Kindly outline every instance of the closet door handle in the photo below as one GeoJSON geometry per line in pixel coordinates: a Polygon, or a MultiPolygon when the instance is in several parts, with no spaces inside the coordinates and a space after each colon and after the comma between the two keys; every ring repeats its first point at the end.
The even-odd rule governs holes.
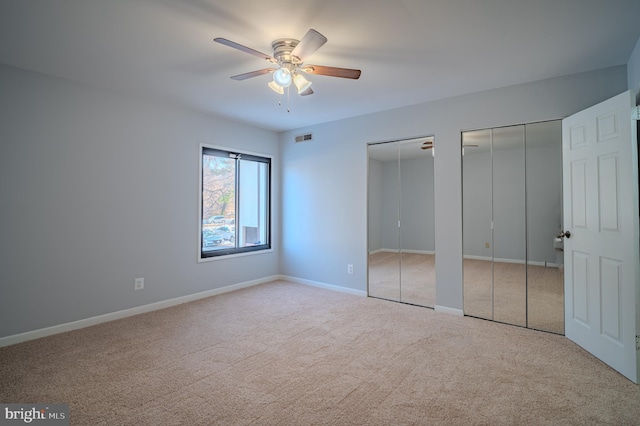
{"type": "Polygon", "coordinates": [[[571,235],[570,231],[562,231],[558,236],[558,238],[565,238],[569,239],[571,236],[571,235]]]}

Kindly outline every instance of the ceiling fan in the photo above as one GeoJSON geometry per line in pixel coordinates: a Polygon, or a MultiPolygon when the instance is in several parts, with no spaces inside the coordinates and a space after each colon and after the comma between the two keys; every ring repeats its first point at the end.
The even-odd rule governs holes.
{"type": "Polygon", "coordinates": [[[284,94],[284,89],[289,87],[293,83],[298,92],[302,96],[313,94],[310,81],[306,80],[303,73],[353,79],[358,79],[361,74],[361,70],[317,65],[310,65],[304,64],[304,60],[315,52],[327,42],[327,38],[315,30],[311,28],[300,41],[293,39],[277,39],[272,42],[273,56],[268,55],[224,38],[215,38],[214,41],[219,43],[256,56],[271,63],[271,67],[237,75],[230,77],[235,80],[242,80],[270,73],[273,73],[273,80],[267,85],[277,93],[284,94]]]}

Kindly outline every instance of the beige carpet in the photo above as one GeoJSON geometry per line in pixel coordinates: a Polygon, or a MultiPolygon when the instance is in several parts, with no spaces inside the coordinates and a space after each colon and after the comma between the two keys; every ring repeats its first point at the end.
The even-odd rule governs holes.
{"type": "Polygon", "coordinates": [[[435,304],[435,258],[433,254],[379,252],[369,255],[369,294],[375,297],[434,308],[435,304]]]}
{"type": "Polygon", "coordinates": [[[640,423],[640,388],[563,337],[468,317],[456,317],[420,307],[355,296],[286,282],[274,282],[163,310],[0,349],[0,402],[69,402],[72,425],[388,425],[413,424],[446,425],[601,425],[631,425],[640,423]]]}
{"type": "MultiPolygon", "coordinates": [[[[463,264],[464,272],[464,314],[549,332],[564,334],[564,287],[562,270],[557,268],[530,265],[525,269],[525,265],[470,259],[465,259],[463,264]]],[[[369,255],[369,295],[379,298],[429,307],[435,307],[435,256],[430,254],[377,252],[369,255]]]]}
{"type": "Polygon", "coordinates": [[[530,328],[564,334],[564,281],[563,271],[558,268],[508,263],[469,259],[465,259],[463,264],[464,270],[464,310],[465,314],[530,328]]]}

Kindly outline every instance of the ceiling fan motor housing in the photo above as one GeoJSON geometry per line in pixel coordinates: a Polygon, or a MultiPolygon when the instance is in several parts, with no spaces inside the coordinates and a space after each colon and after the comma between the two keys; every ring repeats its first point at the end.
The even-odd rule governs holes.
{"type": "Polygon", "coordinates": [[[299,41],[294,39],[277,39],[272,42],[273,54],[274,57],[278,62],[281,66],[285,66],[291,70],[291,65],[297,65],[301,63],[300,59],[290,54],[297,45],[298,45],[299,41]]]}

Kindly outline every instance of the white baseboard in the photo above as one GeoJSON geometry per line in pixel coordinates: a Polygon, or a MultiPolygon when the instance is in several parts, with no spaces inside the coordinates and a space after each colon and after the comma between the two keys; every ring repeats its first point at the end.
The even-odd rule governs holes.
{"type": "Polygon", "coordinates": [[[431,250],[420,250],[406,249],[402,249],[402,253],[422,254],[433,255],[435,254],[435,251],[431,250]]]}
{"type": "Polygon", "coordinates": [[[312,286],[345,293],[353,295],[367,297],[367,291],[358,290],[340,286],[310,280],[289,276],[280,275],[279,277],[280,279],[290,281],[296,283],[312,286]]]}
{"type": "Polygon", "coordinates": [[[278,275],[231,285],[162,301],[92,317],[71,322],[13,335],[0,338],[0,347],[8,346],[26,341],[83,328],[127,317],[150,312],[197,300],[257,285],[276,280],[280,278],[278,275]]]}
{"type": "MultiPolygon", "coordinates": [[[[402,249],[403,254],[404,253],[408,253],[423,254],[434,255],[436,251],[430,250],[420,250],[406,249],[402,249]]],[[[382,252],[397,253],[401,252],[399,251],[401,250],[397,249],[379,248],[381,249],[379,249],[373,250],[368,253],[370,254],[374,254],[382,252]]]]}
{"type": "MultiPolygon", "coordinates": [[[[525,262],[524,260],[512,259],[501,258],[497,258],[493,259],[490,257],[471,255],[464,255],[463,258],[466,259],[488,261],[492,261],[499,263],[503,263],[524,264],[525,262]]],[[[539,266],[553,268],[558,268],[562,265],[555,263],[540,261],[528,261],[527,264],[533,266],[539,266]]]]}
{"type": "MultiPolygon", "coordinates": [[[[136,307],[66,323],[0,338],[0,347],[3,347],[39,338],[88,327],[107,322],[154,311],[201,299],[253,286],[281,279],[292,282],[345,293],[362,297],[367,297],[367,292],[331,284],[283,275],[276,275],[205,291],[136,307]]],[[[436,305],[434,311],[459,316],[464,315],[462,310],[436,305]]]]}
{"type": "Polygon", "coordinates": [[[449,314],[462,317],[464,314],[463,310],[448,307],[436,305],[434,308],[435,312],[449,314]]]}

